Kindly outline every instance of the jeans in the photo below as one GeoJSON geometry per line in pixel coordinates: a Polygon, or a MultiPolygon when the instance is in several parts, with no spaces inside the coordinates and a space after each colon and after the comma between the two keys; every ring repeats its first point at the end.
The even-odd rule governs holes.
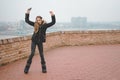
{"type": "Polygon", "coordinates": [[[31,64],[32,63],[32,59],[35,53],[36,46],[37,44],[38,48],[41,60],[41,64],[44,65],[45,63],[45,61],[43,51],[43,42],[42,41],[36,42],[32,41],[31,46],[31,53],[27,61],[27,64],[31,64]]]}

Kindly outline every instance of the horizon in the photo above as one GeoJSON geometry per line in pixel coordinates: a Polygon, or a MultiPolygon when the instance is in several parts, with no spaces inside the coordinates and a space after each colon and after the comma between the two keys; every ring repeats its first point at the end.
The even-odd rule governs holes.
{"type": "MultiPolygon", "coordinates": [[[[87,23],[120,23],[120,21],[87,21],[87,23]]],[[[17,22],[24,21],[26,20],[18,20],[16,21],[0,21],[1,22],[2,22],[5,23],[3,22],[8,23],[12,23],[17,22]]],[[[71,23],[71,21],[67,22],[55,22],[58,23],[71,23]]]]}

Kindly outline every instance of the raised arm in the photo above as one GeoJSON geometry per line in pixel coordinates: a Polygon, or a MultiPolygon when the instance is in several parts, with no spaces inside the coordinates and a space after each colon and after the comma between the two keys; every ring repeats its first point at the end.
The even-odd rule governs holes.
{"type": "Polygon", "coordinates": [[[46,28],[50,27],[56,23],[56,20],[55,15],[51,10],[50,13],[52,20],[51,22],[46,24],[46,28]]]}
{"type": "Polygon", "coordinates": [[[31,9],[30,7],[25,14],[25,22],[32,26],[34,26],[34,22],[30,21],[29,18],[30,13],[31,9]]]}

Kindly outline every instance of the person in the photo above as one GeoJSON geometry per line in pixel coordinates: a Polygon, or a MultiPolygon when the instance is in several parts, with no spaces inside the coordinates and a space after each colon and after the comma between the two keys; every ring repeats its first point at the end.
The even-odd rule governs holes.
{"type": "Polygon", "coordinates": [[[34,27],[34,32],[32,36],[31,47],[31,53],[29,57],[28,58],[27,62],[25,66],[24,73],[26,73],[27,74],[29,70],[30,66],[32,62],[32,59],[35,53],[36,46],[37,44],[38,48],[41,60],[42,72],[45,73],[47,72],[45,58],[44,59],[43,48],[43,42],[46,42],[46,29],[50,27],[56,23],[55,15],[52,10],[51,12],[50,10],[50,13],[52,20],[51,22],[47,23],[43,20],[41,16],[37,16],[36,19],[36,21],[34,22],[29,20],[29,19],[31,8],[29,8],[25,14],[25,22],[34,27]]]}

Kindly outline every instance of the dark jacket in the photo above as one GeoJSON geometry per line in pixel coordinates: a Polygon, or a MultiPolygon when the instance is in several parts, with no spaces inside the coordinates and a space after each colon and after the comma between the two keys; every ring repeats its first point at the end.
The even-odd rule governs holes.
{"type": "MultiPolygon", "coordinates": [[[[45,42],[46,40],[46,29],[51,26],[55,24],[56,21],[55,16],[56,15],[52,16],[51,15],[52,21],[49,23],[42,24],[39,28],[39,31],[37,33],[33,33],[32,37],[32,41],[39,42],[40,41],[45,42]]],[[[25,22],[34,27],[35,22],[30,21],[29,18],[29,14],[25,14],[25,22]]]]}

